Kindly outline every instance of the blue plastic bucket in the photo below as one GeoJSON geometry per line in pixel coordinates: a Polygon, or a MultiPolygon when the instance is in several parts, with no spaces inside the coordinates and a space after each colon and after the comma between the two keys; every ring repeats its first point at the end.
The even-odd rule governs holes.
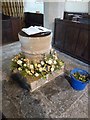
{"type": "Polygon", "coordinates": [[[74,73],[79,72],[81,74],[88,74],[89,75],[87,71],[77,68],[76,68],[72,70],[70,74],[71,78],[71,83],[70,83],[73,89],[77,90],[81,90],[85,89],[86,86],[89,82],[89,80],[85,82],[83,82],[77,79],[73,76],[74,73]]]}

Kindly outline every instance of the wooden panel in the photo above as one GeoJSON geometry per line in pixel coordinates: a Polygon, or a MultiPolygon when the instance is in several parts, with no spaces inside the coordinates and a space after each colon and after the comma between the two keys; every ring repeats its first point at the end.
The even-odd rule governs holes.
{"type": "Polygon", "coordinates": [[[9,19],[7,20],[3,20],[2,23],[2,44],[8,43],[12,41],[13,41],[13,34],[11,20],[9,19]]]}
{"type": "Polygon", "coordinates": [[[18,39],[18,33],[19,33],[21,29],[20,22],[20,18],[13,17],[11,20],[12,25],[13,37],[14,38],[13,41],[17,41],[18,39]]]}
{"type": "Polygon", "coordinates": [[[90,48],[90,26],[88,22],[88,24],[84,23],[73,22],[71,21],[65,20],[61,20],[57,18],[56,20],[55,18],[55,23],[54,38],[54,46],[60,50],[61,51],[65,52],[65,53],[70,55],[85,62],[90,64],[90,52],[89,54],[90,48]]]}
{"type": "Polygon", "coordinates": [[[60,25],[59,21],[56,20],[55,23],[55,27],[54,36],[55,39],[54,43],[58,48],[59,46],[60,50],[62,50],[64,46],[65,34],[66,31],[65,26],[62,21],[60,25]]]}
{"type": "Polygon", "coordinates": [[[43,26],[44,21],[43,16],[44,18],[44,15],[40,13],[36,13],[26,12],[24,13],[25,17],[24,21],[25,23],[25,27],[35,26],[35,25],[39,26],[43,26]]]}
{"type": "Polygon", "coordinates": [[[18,34],[21,29],[20,22],[20,18],[18,17],[11,17],[3,15],[2,18],[3,18],[2,21],[2,44],[4,44],[14,42],[18,40],[18,34]]]}
{"type": "Polygon", "coordinates": [[[77,39],[79,39],[77,43],[76,50],[75,54],[78,56],[79,56],[84,59],[88,60],[88,58],[90,62],[89,54],[88,53],[89,51],[87,50],[90,50],[89,45],[89,39],[88,34],[90,34],[90,31],[88,31],[85,29],[84,29],[80,31],[79,38],[77,39]]]}
{"type": "Polygon", "coordinates": [[[75,26],[73,26],[69,24],[69,25],[66,26],[66,32],[65,39],[65,43],[64,47],[65,51],[67,51],[71,53],[74,53],[75,52],[76,44],[78,39],[79,29],[75,26]]]}

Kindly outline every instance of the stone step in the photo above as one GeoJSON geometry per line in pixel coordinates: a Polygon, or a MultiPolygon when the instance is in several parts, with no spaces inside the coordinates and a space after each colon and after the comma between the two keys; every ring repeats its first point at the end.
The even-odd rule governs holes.
{"type": "Polygon", "coordinates": [[[42,78],[33,79],[35,78],[31,79],[33,78],[29,77],[27,78],[27,82],[30,86],[31,88],[30,92],[32,92],[44,85],[49,82],[53,80],[57,77],[64,74],[65,67],[64,65],[61,69],[56,71],[51,74],[48,74],[46,77],[46,79],[42,78]]]}

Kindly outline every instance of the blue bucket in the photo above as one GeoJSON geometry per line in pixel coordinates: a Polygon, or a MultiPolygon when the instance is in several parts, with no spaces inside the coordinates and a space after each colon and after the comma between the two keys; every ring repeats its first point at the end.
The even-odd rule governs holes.
{"type": "Polygon", "coordinates": [[[77,90],[81,90],[85,89],[86,86],[89,82],[89,80],[85,82],[83,82],[77,79],[73,76],[74,73],[79,72],[81,74],[88,74],[89,75],[87,71],[77,68],[76,68],[72,70],[70,74],[71,78],[71,83],[70,83],[73,89],[77,90]]]}

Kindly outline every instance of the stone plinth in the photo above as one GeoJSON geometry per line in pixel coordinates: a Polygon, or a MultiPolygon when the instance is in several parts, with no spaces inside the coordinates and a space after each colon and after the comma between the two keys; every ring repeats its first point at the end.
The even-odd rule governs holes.
{"type": "Polygon", "coordinates": [[[51,81],[60,75],[63,75],[64,73],[64,67],[65,69],[64,65],[61,69],[56,71],[51,74],[48,74],[46,77],[46,79],[42,78],[36,78],[32,77],[34,78],[28,77],[27,76],[27,81],[29,85],[30,83],[31,91],[31,92],[35,91],[37,89],[47,83],[51,81]]]}

